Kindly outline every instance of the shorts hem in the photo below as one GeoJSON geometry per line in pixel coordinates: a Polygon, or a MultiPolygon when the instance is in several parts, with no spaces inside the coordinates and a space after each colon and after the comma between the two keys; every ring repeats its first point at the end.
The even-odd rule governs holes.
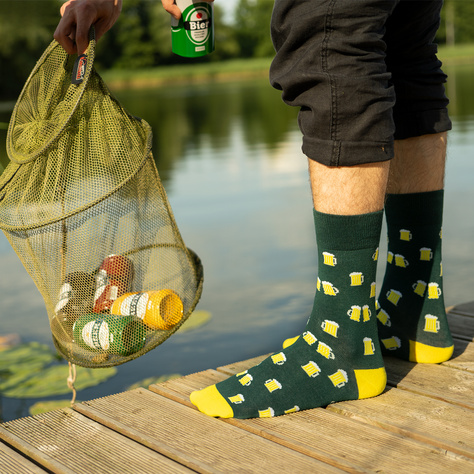
{"type": "Polygon", "coordinates": [[[318,139],[303,137],[302,152],[310,159],[327,166],[339,167],[344,166],[352,166],[387,161],[393,158],[394,154],[394,149],[393,142],[381,143],[367,142],[335,141],[318,139]]]}
{"type": "Polygon", "coordinates": [[[452,123],[449,117],[447,109],[424,110],[426,111],[411,112],[402,114],[394,112],[394,119],[396,124],[396,128],[394,136],[396,140],[416,137],[424,135],[440,133],[448,131],[452,129],[452,123]]]}

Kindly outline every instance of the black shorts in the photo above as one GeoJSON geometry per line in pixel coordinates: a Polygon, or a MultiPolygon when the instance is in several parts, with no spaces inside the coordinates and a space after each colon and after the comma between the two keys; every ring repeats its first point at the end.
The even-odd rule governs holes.
{"type": "Polygon", "coordinates": [[[437,46],[433,43],[440,21],[441,0],[276,0],[272,18],[272,39],[277,52],[270,70],[270,80],[273,86],[282,91],[282,98],[289,105],[300,107],[298,122],[303,135],[303,151],[309,158],[329,166],[347,166],[388,160],[393,158],[393,140],[441,132],[451,129],[444,86],[446,77],[436,56],[437,46]]]}

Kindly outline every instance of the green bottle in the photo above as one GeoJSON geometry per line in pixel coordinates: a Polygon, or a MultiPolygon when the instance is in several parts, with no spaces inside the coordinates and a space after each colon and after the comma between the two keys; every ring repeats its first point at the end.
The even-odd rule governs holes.
{"type": "Polygon", "coordinates": [[[133,316],[121,316],[102,314],[89,314],[81,317],[76,320],[73,327],[73,342],[89,350],[110,354],[128,355],[137,352],[144,347],[146,340],[146,329],[143,323],[137,318],[133,316]]]}
{"type": "Polygon", "coordinates": [[[172,40],[172,51],[176,54],[181,56],[190,58],[203,56],[214,51],[213,4],[197,0],[176,0],[176,4],[182,12],[182,16],[179,21],[172,18],[171,22],[172,40]]]}

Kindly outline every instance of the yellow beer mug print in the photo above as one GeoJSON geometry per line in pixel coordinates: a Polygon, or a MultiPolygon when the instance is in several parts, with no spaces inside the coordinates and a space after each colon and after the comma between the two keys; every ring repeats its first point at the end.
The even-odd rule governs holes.
{"type": "Polygon", "coordinates": [[[422,297],[424,297],[424,294],[426,289],[427,283],[421,280],[418,280],[417,282],[412,285],[412,287],[414,291],[414,293],[422,297]]]}
{"type": "Polygon", "coordinates": [[[283,365],[286,361],[286,357],[284,353],[282,352],[270,356],[274,364],[279,365],[283,365]]]}
{"type": "Polygon", "coordinates": [[[400,229],[400,240],[407,241],[411,241],[412,237],[412,232],[411,234],[410,230],[404,229],[400,229]]]}
{"type": "Polygon", "coordinates": [[[391,325],[390,317],[388,313],[383,309],[381,309],[377,315],[377,319],[384,325],[388,327],[392,326],[391,325]]]}
{"type": "Polygon", "coordinates": [[[264,410],[260,410],[258,411],[260,419],[261,418],[267,418],[274,417],[275,415],[274,409],[270,407],[264,410]]]}
{"type": "Polygon", "coordinates": [[[370,310],[368,305],[364,305],[362,308],[363,320],[363,322],[366,322],[370,320],[371,314],[371,310],[370,310]]]}
{"type": "Polygon", "coordinates": [[[395,336],[386,339],[382,339],[381,341],[386,349],[389,350],[395,350],[401,347],[401,342],[399,338],[395,336]]]}
{"type": "Polygon", "coordinates": [[[372,259],[375,261],[379,260],[378,259],[379,253],[379,249],[378,246],[375,252],[372,256],[372,259]]]}
{"type": "Polygon", "coordinates": [[[337,338],[337,332],[339,328],[339,324],[336,322],[328,320],[324,320],[321,325],[321,327],[323,331],[337,338]]]}
{"type": "Polygon", "coordinates": [[[372,298],[376,296],[376,282],[373,282],[371,283],[370,298],[372,298]]]}
{"type": "Polygon", "coordinates": [[[239,404],[245,401],[245,399],[243,395],[242,394],[238,394],[233,396],[228,397],[230,402],[235,404],[239,404]]]}
{"type": "Polygon", "coordinates": [[[332,266],[336,266],[337,264],[337,260],[334,254],[332,254],[328,252],[322,252],[323,258],[323,263],[326,265],[332,266]]]}
{"type": "Polygon", "coordinates": [[[375,352],[375,346],[371,338],[366,337],[363,339],[364,349],[364,355],[373,355],[375,352]]]}
{"type": "Polygon", "coordinates": [[[313,361],[310,361],[306,364],[301,366],[303,370],[307,373],[308,376],[312,377],[316,377],[320,374],[321,370],[319,366],[313,361]]]}
{"type": "Polygon", "coordinates": [[[242,372],[236,374],[236,377],[240,377],[248,373],[248,370],[246,370],[242,372]]]}
{"type": "Polygon", "coordinates": [[[331,348],[326,344],[320,341],[318,343],[317,352],[319,353],[327,359],[333,359],[335,358],[334,353],[333,353],[331,348]]]}
{"type": "Polygon", "coordinates": [[[317,284],[316,286],[318,291],[320,291],[321,287],[321,281],[319,277],[317,279],[317,284]]]}
{"type": "Polygon", "coordinates": [[[275,379],[268,379],[264,384],[265,386],[268,390],[271,393],[277,390],[282,388],[282,386],[280,382],[279,382],[275,379]]]}
{"type": "Polygon", "coordinates": [[[294,407],[284,411],[285,414],[295,413],[296,412],[300,411],[300,410],[299,406],[295,405],[294,407]]]}
{"type": "Polygon", "coordinates": [[[394,254],[390,251],[388,251],[387,256],[387,262],[390,264],[392,264],[394,256],[394,254]]]}
{"type": "Polygon", "coordinates": [[[408,260],[402,255],[400,254],[395,254],[395,265],[402,268],[406,268],[409,264],[408,260]]]}
{"type": "Polygon", "coordinates": [[[314,344],[317,340],[315,336],[309,331],[305,331],[302,336],[305,341],[310,345],[314,344]]]}
{"type": "Polygon", "coordinates": [[[426,314],[424,318],[425,318],[425,322],[424,331],[427,332],[434,333],[438,333],[440,328],[440,323],[437,316],[432,315],[430,314],[426,314]]]}
{"type": "Polygon", "coordinates": [[[341,369],[337,369],[339,370],[333,374],[328,376],[331,381],[336,388],[342,388],[348,381],[347,372],[341,369]]]}
{"type": "Polygon", "coordinates": [[[438,284],[436,283],[429,283],[428,286],[428,299],[437,299],[440,297],[441,293],[441,289],[440,289],[438,284]]]}
{"type": "Polygon", "coordinates": [[[349,309],[347,313],[350,317],[350,319],[355,321],[358,322],[360,321],[361,313],[362,309],[361,307],[357,305],[352,305],[350,311],[349,309]]]}
{"type": "Polygon", "coordinates": [[[351,281],[351,286],[360,286],[363,284],[364,278],[362,272],[353,272],[349,274],[351,281]]]}
{"type": "Polygon", "coordinates": [[[240,379],[239,378],[239,382],[243,385],[246,386],[250,385],[253,379],[252,375],[248,374],[245,375],[245,376],[240,379]]]}
{"type": "Polygon", "coordinates": [[[401,292],[392,289],[388,291],[386,295],[387,296],[387,300],[389,301],[396,306],[397,306],[399,301],[402,296],[401,292]]]}
{"type": "Polygon", "coordinates": [[[339,291],[335,286],[334,288],[333,284],[327,281],[322,281],[322,283],[324,294],[332,296],[336,296],[339,292],[339,291]]]}
{"type": "Polygon", "coordinates": [[[433,254],[432,249],[426,247],[422,247],[421,249],[420,247],[420,260],[423,261],[431,261],[432,257],[433,259],[433,254]]]}

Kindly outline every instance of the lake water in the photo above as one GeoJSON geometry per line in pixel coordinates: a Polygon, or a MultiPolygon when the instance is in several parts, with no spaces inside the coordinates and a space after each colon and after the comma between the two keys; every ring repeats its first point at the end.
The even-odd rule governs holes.
{"type": "MultiPolygon", "coordinates": [[[[279,92],[273,90],[266,79],[229,83],[209,83],[150,90],[114,91],[128,112],[148,120],[154,131],[154,156],[184,241],[203,260],[205,275],[204,290],[198,308],[211,312],[212,320],[201,328],[173,336],[163,344],[141,358],[118,367],[117,375],[105,383],[78,393],[78,399],[85,400],[115,393],[144,378],[173,373],[186,374],[215,367],[276,350],[287,336],[299,334],[310,312],[314,295],[317,263],[311,201],[306,160],[300,151],[301,137],[296,124],[296,111],[282,104],[279,92]]],[[[474,100],[472,93],[474,66],[445,68],[449,75],[448,92],[451,98],[450,110],[454,125],[449,140],[443,236],[444,248],[445,301],[448,306],[474,299],[474,253],[472,249],[474,230],[474,100]]],[[[19,333],[23,341],[35,340],[52,345],[48,321],[42,298],[4,236],[0,232],[0,334],[19,333]]],[[[5,398],[0,401],[3,420],[26,416],[30,405],[38,400],[18,400],[5,398]]],[[[6,130],[0,129],[0,172],[8,161],[5,150],[6,130]]],[[[0,122],[8,122],[12,104],[0,104],[0,122]]]]}

